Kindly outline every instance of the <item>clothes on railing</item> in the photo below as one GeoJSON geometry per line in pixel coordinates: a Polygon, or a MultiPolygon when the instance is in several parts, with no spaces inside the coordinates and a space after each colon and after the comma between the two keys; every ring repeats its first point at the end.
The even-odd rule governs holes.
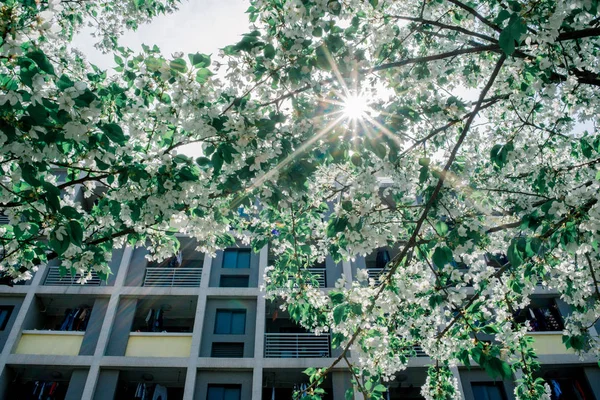
{"type": "Polygon", "coordinates": [[[163,316],[164,312],[160,309],[150,309],[147,314],[145,319],[146,325],[146,332],[159,332],[163,331],[163,316]]]}
{"type": "Polygon", "coordinates": [[[167,388],[159,384],[138,383],[134,396],[134,400],[167,400],[167,388]]]}
{"type": "Polygon", "coordinates": [[[79,307],[81,308],[70,309],[70,308],[65,311],[65,316],[60,328],[61,331],[85,331],[87,327],[91,313],[91,309],[88,307],[79,307]]]}
{"type": "Polygon", "coordinates": [[[56,382],[38,381],[33,382],[33,387],[32,391],[27,399],[36,400],[58,400],[63,398],[63,393],[59,392],[59,387],[60,383],[56,382]]]}
{"type": "Polygon", "coordinates": [[[547,380],[551,389],[551,400],[588,400],[592,398],[588,396],[586,392],[580,382],[576,379],[560,378],[547,380]]]}
{"type": "Polygon", "coordinates": [[[515,313],[515,317],[518,322],[519,318],[521,321],[528,320],[531,326],[531,331],[535,332],[552,331],[561,331],[563,328],[563,323],[557,306],[555,303],[545,307],[529,307],[524,310],[520,310],[515,313]]]}

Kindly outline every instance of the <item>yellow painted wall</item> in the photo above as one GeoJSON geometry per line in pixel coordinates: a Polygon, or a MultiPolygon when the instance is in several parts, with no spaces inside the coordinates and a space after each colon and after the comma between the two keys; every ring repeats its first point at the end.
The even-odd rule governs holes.
{"type": "Polygon", "coordinates": [[[83,341],[84,333],[78,334],[60,334],[62,333],[50,334],[28,333],[24,332],[22,335],[15,351],[16,354],[58,355],[78,355],[83,341]]]}
{"type": "Polygon", "coordinates": [[[533,334],[528,335],[533,337],[535,340],[533,347],[537,354],[538,355],[554,355],[575,354],[575,351],[572,349],[566,349],[564,344],[562,342],[562,334],[533,334]]]}
{"type": "Polygon", "coordinates": [[[125,356],[142,357],[190,357],[191,349],[191,336],[174,336],[152,335],[146,336],[130,335],[127,346],[125,356]]]}

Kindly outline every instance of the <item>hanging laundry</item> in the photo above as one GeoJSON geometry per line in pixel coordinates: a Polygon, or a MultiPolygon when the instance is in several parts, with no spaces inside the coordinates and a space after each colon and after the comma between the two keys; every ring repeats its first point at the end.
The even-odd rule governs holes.
{"type": "Polygon", "coordinates": [[[154,389],[154,394],[153,392],[152,400],[167,400],[167,388],[161,385],[157,384],[154,389]]]}

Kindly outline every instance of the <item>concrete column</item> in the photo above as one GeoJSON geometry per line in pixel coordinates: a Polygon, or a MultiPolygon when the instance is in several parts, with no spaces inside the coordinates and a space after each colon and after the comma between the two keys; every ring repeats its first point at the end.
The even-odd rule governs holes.
{"type": "MultiPolygon", "coordinates": [[[[0,355],[0,377],[4,377],[7,359],[16,347],[21,337],[24,322],[26,321],[28,313],[32,304],[35,300],[35,294],[37,287],[41,284],[42,278],[46,275],[47,265],[40,267],[32,279],[32,284],[27,286],[28,290],[23,301],[7,338],[1,354],[0,355]]],[[[5,391],[0,391],[1,396],[5,391]]],[[[0,378],[0,382],[5,380],[0,378]]],[[[35,306],[32,310],[36,310],[35,306]]]]}
{"type": "Polygon", "coordinates": [[[88,371],[83,369],[76,369],[72,373],[67,392],[64,400],[77,400],[81,399],[81,396],[84,389],[88,373],[88,371]]]}
{"type": "Polygon", "coordinates": [[[351,285],[351,281],[353,280],[351,261],[344,261],[346,260],[342,261],[342,268],[343,272],[346,282],[346,286],[348,289],[351,285]]]}
{"type": "Polygon", "coordinates": [[[589,368],[584,368],[584,373],[587,380],[589,384],[595,398],[600,400],[600,369],[593,367],[594,368],[587,367],[589,368]]]}
{"type": "Polygon", "coordinates": [[[129,265],[133,252],[133,248],[127,247],[124,251],[115,281],[113,292],[109,300],[107,309],[98,338],[97,344],[93,356],[94,357],[88,373],[84,389],[80,399],[84,400],[90,400],[93,398],[100,370],[99,366],[100,362],[106,351],[119,304],[120,292],[127,274],[129,265]]]}
{"type": "Polygon", "coordinates": [[[194,400],[195,387],[197,379],[197,368],[200,349],[207,298],[206,294],[206,290],[209,286],[209,280],[211,272],[213,258],[205,255],[203,266],[201,281],[198,293],[198,299],[194,322],[193,333],[190,354],[186,376],[183,400],[194,400]]]}
{"type": "MultiPolygon", "coordinates": [[[[252,400],[262,400],[262,386],[264,359],[264,338],[266,319],[266,301],[260,293],[256,301],[256,314],[255,337],[254,353],[255,363],[253,374],[252,389],[252,400]]],[[[264,275],[268,262],[268,246],[264,246],[259,253],[258,286],[260,288],[265,286],[264,275]]]]}
{"type": "Polygon", "coordinates": [[[465,398],[465,394],[462,383],[458,367],[454,366],[449,368],[457,382],[458,384],[458,390],[460,394],[463,399],[465,398]]]}

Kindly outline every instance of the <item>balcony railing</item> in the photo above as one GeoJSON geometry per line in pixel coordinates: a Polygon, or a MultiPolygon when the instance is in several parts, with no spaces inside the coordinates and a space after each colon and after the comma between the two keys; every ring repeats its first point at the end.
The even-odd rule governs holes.
{"type": "Polygon", "coordinates": [[[377,282],[379,282],[379,278],[383,274],[388,271],[386,268],[380,268],[370,267],[372,268],[367,268],[368,277],[373,279],[377,282]]]}
{"type": "Polygon", "coordinates": [[[318,336],[312,333],[265,333],[265,358],[302,358],[325,357],[330,357],[330,335],[324,333],[318,336]]]}
{"type": "Polygon", "coordinates": [[[314,277],[318,283],[320,288],[322,288],[326,287],[326,268],[310,268],[309,270],[314,277]]]}
{"type": "MultiPolygon", "coordinates": [[[[50,266],[43,285],[55,286],[59,286],[80,285],[81,274],[71,275],[68,271],[66,275],[62,276],[61,275],[59,266],[50,266]]],[[[94,271],[91,274],[91,278],[86,281],[83,285],[94,286],[100,286],[103,282],[94,271]]]]}
{"type": "Polygon", "coordinates": [[[200,285],[202,273],[202,268],[170,267],[147,267],[144,279],[143,286],[166,287],[199,287],[200,285]]]}

